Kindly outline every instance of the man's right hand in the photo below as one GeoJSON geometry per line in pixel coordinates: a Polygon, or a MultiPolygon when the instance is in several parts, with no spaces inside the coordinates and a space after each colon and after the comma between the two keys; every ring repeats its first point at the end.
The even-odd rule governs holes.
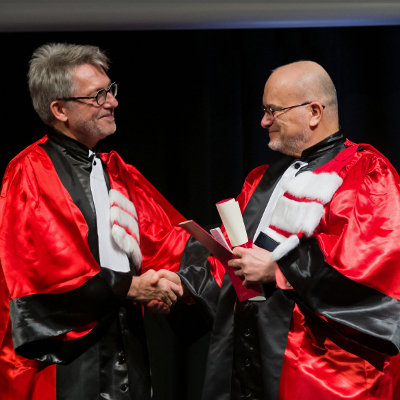
{"type": "Polygon", "coordinates": [[[150,270],[140,276],[132,278],[132,283],[127,295],[127,298],[139,303],[148,304],[150,301],[155,300],[159,302],[159,308],[158,312],[168,312],[170,307],[183,295],[183,290],[178,276],[172,272],[163,270],[160,273],[153,270],[150,270]]]}

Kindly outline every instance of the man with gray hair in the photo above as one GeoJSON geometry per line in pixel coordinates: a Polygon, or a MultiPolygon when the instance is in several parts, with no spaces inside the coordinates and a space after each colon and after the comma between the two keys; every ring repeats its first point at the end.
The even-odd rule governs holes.
{"type": "Polygon", "coordinates": [[[274,165],[258,167],[250,173],[237,200],[241,208],[248,236],[256,244],[251,248],[235,247],[233,251],[237,257],[228,262],[245,286],[260,285],[261,294],[240,302],[229,277],[216,259],[212,257],[196,242],[190,240],[182,258],[179,275],[186,290],[210,318],[214,318],[203,396],[203,400],[287,400],[400,399],[399,375],[400,321],[400,178],[386,158],[368,144],[356,145],[345,138],[340,131],[335,88],[327,72],[315,62],[303,61],[279,67],[271,74],[264,88],[262,127],[268,131],[271,148],[285,154],[274,165]]]}
{"type": "Polygon", "coordinates": [[[29,86],[34,107],[44,123],[50,126],[48,134],[15,157],[8,166],[2,184],[0,206],[0,256],[1,260],[0,279],[0,399],[5,400],[39,399],[44,400],[136,399],[146,400],[151,398],[151,386],[141,304],[150,305],[151,309],[166,313],[182,293],[177,276],[172,272],[178,269],[183,246],[188,235],[175,226],[184,219],[133,166],[125,164],[116,152],[98,154],[96,147],[98,141],[114,133],[116,129],[114,110],[117,106],[118,85],[107,77],[108,58],[98,47],[66,44],[49,44],[36,49],[30,62],[29,86]],[[162,276],[157,272],[162,267],[162,276]]]}

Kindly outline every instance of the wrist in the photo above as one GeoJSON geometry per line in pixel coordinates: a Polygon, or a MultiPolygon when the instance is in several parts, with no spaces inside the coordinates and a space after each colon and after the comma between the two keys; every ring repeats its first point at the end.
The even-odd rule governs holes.
{"type": "Polygon", "coordinates": [[[276,272],[277,266],[276,262],[270,262],[268,265],[268,266],[265,273],[260,281],[262,284],[276,281],[276,272]]]}
{"type": "Polygon", "coordinates": [[[139,290],[138,290],[140,282],[140,277],[136,276],[135,275],[132,279],[131,284],[126,297],[131,300],[135,301],[137,299],[139,290]]]}

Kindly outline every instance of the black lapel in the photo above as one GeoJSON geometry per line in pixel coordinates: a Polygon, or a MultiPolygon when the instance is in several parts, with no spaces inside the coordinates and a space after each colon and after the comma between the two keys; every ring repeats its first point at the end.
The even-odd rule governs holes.
{"type": "Polygon", "coordinates": [[[53,142],[48,140],[40,145],[46,152],[54,166],[57,174],[61,182],[68,192],[76,206],[78,207],[84,217],[89,229],[88,236],[88,240],[89,248],[95,259],[99,264],[99,255],[97,229],[96,217],[94,214],[86,194],[76,174],[66,158],[53,142]]]}
{"type": "Polygon", "coordinates": [[[295,158],[288,156],[284,156],[269,167],[261,179],[258,185],[250,199],[243,213],[243,218],[248,235],[249,238],[253,238],[269,200],[277,183],[282,175],[293,161],[295,158]]]}
{"type": "MultiPolygon", "coordinates": [[[[263,302],[259,303],[259,313],[258,320],[264,387],[265,395],[268,400],[275,400],[278,395],[280,381],[280,377],[294,303],[291,298],[287,298],[281,290],[276,290],[275,283],[264,285],[267,300],[263,302]],[[271,330],[271,325],[275,328],[271,330]]],[[[253,237],[276,185],[283,174],[295,158],[288,156],[284,156],[275,163],[269,167],[263,176],[244,210],[243,217],[249,239],[253,237]]]]}
{"type": "MultiPolygon", "coordinates": [[[[324,165],[335,158],[339,153],[347,148],[343,143],[342,143],[324,152],[320,157],[313,159],[309,161],[308,165],[304,166],[305,167],[300,168],[296,175],[303,172],[308,171],[314,171],[318,168],[324,165]]],[[[308,161],[306,157],[303,161],[308,161]]]]}

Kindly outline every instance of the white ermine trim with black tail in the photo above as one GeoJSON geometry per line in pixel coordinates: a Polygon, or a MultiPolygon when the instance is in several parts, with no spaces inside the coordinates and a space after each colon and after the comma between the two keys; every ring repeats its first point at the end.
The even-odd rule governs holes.
{"type": "Polygon", "coordinates": [[[343,181],[341,177],[334,172],[316,174],[309,171],[301,173],[285,185],[285,193],[279,199],[271,219],[270,226],[266,229],[265,233],[273,239],[280,242],[271,255],[271,260],[276,261],[298,246],[300,236],[310,237],[313,235],[321,220],[324,214],[324,205],[330,202],[334,194],[341,185],[343,181]]]}
{"type": "Polygon", "coordinates": [[[136,209],[133,203],[121,193],[114,189],[111,189],[109,193],[110,207],[111,205],[110,214],[112,226],[111,234],[117,244],[127,255],[131,257],[135,265],[137,271],[140,271],[142,260],[142,256],[140,248],[140,234],[137,219],[137,214],[136,209]]]}
{"type": "Polygon", "coordinates": [[[343,180],[340,176],[335,173],[325,173],[315,174],[309,170],[298,175],[292,180],[285,185],[285,191],[294,196],[299,198],[303,198],[320,201],[324,204],[328,203],[332,199],[333,195],[341,185],[343,180]]]}
{"type": "Polygon", "coordinates": [[[139,230],[138,223],[131,215],[115,205],[110,208],[110,217],[113,224],[117,224],[136,236],[138,242],[140,245],[139,230]]]}
{"type": "Polygon", "coordinates": [[[271,219],[271,225],[291,234],[296,234],[302,230],[309,236],[311,236],[322,217],[324,212],[324,208],[322,204],[314,202],[303,202],[289,199],[282,195],[279,199],[271,219]]]}
{"type": "Polygon", "coordinates": [[[136,209],[133,203],[121,193],[115,189],[111,189],[109,192],[109,197],[111,206],[114,204],[116,204],[121,208],[125,210],[134,216],[135,219],[137,219],[137,214],[136,209]]]}

